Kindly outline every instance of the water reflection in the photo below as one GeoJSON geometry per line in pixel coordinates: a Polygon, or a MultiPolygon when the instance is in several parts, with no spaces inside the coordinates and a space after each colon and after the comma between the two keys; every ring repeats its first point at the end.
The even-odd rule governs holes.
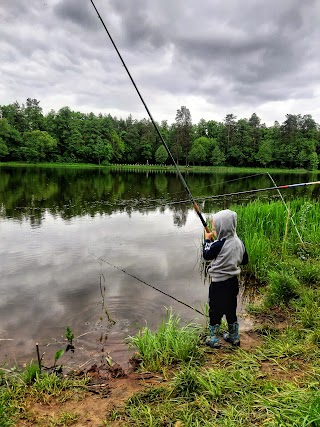
{"type": "MultiPolygon", "coordinates": [[[[29,361],[35,354],[35,343],[39,342],[50,360],[63,341],[64,330],[68,324],[75,334],[76,353],[72,356],[74,363],[81,363],[107,351],[117,360],[124,361],[127,357],[127,347],[122,340],[147,322],[150,327],[155,327],[165,312],[165,307],[172,306],[185,320],[204,319],[200,315],[100,260],[96,256],[152,285],[200,310],[207,299],[207,288],[199,271],[199,263],[202,229],[201,223],[189,203],[165,204],[187,198],[176,174],[114,172],[103,170],[84,170],[0,167],[0,174],[0,351],[0,361],[13,360],[29,361]],[[116,323],[112,324],[102,309],[100,282],[101,274],[105,279],[105,307],[116,323]]],[[[265,174],[239,180],[237,175],[188,174],[186,178],[194,197],[241,191],[248,188],[270,186],[270,180],[265,174]]],[[[279,185],[313,179],[306,175],[272,176],[279,185]]],[[[230,200],[226,198],[204,203],[203,212],[209,212],[229,206],[230,200]]],[[[304,187],[283,195],[288,198],[298,193],[314,197],[319,197],[318,188],[304,187]]],[[[246,203],[240,197],[237,203],[246,203]]],[[[73,363],[62,359],[62,363],[73,363]]],[[[242,328],[246,324],[242,318],[242,328]]]]}
{"type": "MultiPolygon", "coordinates": [[[[149,173],[120,172],[101,169],[34,168],[18,168],[0,167],[0,213],[1,217],[21,220],[27,218],[32,226],[41,225],[46,211],[55,217],[59,216],[66,220],[78,216],[106,214],[110,215],[116,212],[125,212],[129,215],[136,211],[143,213],[154,211],[158,206],[165,210],[166,202],[168,207],[174,214],[174,223],[179,226],[185,224],[187,214],[190,207],[187,203],[183,203],[170,205],[170,203],[187,199],[185,191],[175,173],[147,172],[149,173]]],[[[256,188],[272,187],[272,183],[267,174],[245,175],[240,176],[233,173],[202,174],[188,173],[185,178],[194,197],[207,197],[213,195],[238,192],[256,188]]],[[[259,193],[252,196],[227,197],[223,199],[205,202],[206,209],[210,211],[215,207],[219,209],[235,202],[244,203],[248,198],[267,197],[277,196],[276,191],[267,194],[259,193]]],[[[282,185],[315,180],[317,179],[316,174],[274,174],[273,177],[278,185],[282,185]]],[[[288,190],[283,196],[290,198],[298,195],[306,195],[312,198],[319,198],[319,187],[314,186],[288,190]]]]}

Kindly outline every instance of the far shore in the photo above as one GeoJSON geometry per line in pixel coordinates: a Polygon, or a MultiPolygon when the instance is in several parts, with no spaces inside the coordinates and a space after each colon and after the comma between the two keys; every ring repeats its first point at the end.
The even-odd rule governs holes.
{"type": "MultiPolygon", "coordinates": [[[[175,172],[176,170],[175,166],[171,165],[134,164],[118,164],[102,165],[79,163],[38,163],[16,162],[0,162],[0,166],[19,167],[30,167],[53,168],[75,168],[77,169],[86,168],[110,170],[143,171],[175,172]]],[[[320,173],[320,170],[292,169],[266,168],[221,166],[194,166],[178,165],[180,171],[184,172],[209,173],[260,173],[295,174],[316,174],[320,173]]]]}

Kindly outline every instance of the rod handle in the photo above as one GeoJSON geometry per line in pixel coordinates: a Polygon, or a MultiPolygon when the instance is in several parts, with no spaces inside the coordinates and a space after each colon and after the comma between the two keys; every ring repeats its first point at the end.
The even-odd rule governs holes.
{"type": "Polygon", "coordinates": [[[202,215],[199,207],[197,203],[193,203],[195,204],[193,205],[195,210],[201,221],[207,233],[210,233],[209,227],[208,226],[202,215]]]}

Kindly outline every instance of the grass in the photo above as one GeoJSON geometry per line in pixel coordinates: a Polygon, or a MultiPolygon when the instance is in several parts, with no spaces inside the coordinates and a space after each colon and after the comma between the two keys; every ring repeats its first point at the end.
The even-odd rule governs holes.
{"type": "Polygon", "coordinates": [[[167,387],[151,389],[128,400],[126,410],[116,418],[124,421],[123,425],[142,426],[223,426],[227,427],[236,426],[282,426],[319,426],[320,420],[319,392],[316,381],[311,382],[306,379],[304,383],[293,382],[285,380],[270,380],[262,375],[261,366],[258,358],[252,364],[252,360],[247,361],[245,355],[241,353],[242,362],[238,355],[230,357],[228,366],[220,366],[200,369],[190,366],[185,366],[174,375],[167,387]]]}
{"type": "MultiPolygon", "coordinates": [[[[29,400],[46,404],[54,397],[61,403],[76,396],[81,394],[87,382],[86,378],[73,379],[60,377],[54,373],[40,373],[38,366],[31,363],[22,372],[16,369],[10,370],[0,369],[0,427],[10,427],[16,425],[17,420],[30,417],[28,401],[29,400]]],[[[66,414],[59,415],[59,419],[48,420],[47,425],[67,425],[71,424],[71,419],[75,417],[74,414],[66,414]]]]}
{"type": "Polygon", "coordinates": [[[320,238],[320,204],[311,205],[309,201],[301,198],[291,202],[289,207],[291,216],[294,220],[295,226],[287,218],[288,214],[284,205],[280,202],[265,203],[257,201],[245,206],[239,206],[235,208],[238,214],[239,224],[238,230],[246,245],[251,261],[245,270],[261,282],[267,284],[264,303],[268,309],[273,305],[287,304],[294,298],[301,298],[306,290],[306,286],[314,288],[314,296],[319,292],[320,274],[320,248],[319,244],[320,238]],[[304,245],[302,245],[298,237],[298,232],[302,237],[304,245]]]}
{"type": "Polygon", "coordinates": [[[156,331],[152,332],[147,326],[138,332],[135,336],[130,338],[130,345],[136,348],[142,361],[143,368],[154,372],[161,372],[164,367],[169,367],[176,364],[189,362],[198,363],[201,354],[199,350],[199,340],[200,326],[195,324],[190,323],[184,326],[180,327],[180,318],[173,314],[172,310],[168,310],[167,314],[156,331]]]}
{"type": "Polygon", "coordinates": [[[305,340],[305,336],[301,336],[292,326],[283,332],[275,331],[264,336],[263,343],[251,352],[240,350],[222,353],[212,352],[207,353],[202,365],[197,365],[190,363],[179,364],[178,369],[173,370],[169,381],[163,386],[152,387],[145,391],[135,395],[127,401],[125,409],[112,414],[106,421],[106,425],[143,426],[177,426],[191,427],[195,426],[230,427],[236,426],[249,427],[254,426],[283,427],[320,426],[320,375],[319,346],[305,340]]]}

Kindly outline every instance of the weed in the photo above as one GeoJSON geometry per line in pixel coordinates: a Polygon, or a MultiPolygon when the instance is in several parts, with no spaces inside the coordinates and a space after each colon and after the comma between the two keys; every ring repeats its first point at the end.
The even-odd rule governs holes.
{"type": "Polygon", "coordinates": [[[58,350],[55,354],[54,361],[54,367],[56,367],[56,364],[57,362],[64,353],[64,349],[62,349],[58,350]]]}
{"type": "Polygon", "coordinates": [[[24,372],[22,373],[21,378],[25,383],[26,385],[30,385],[36,380],[37,376],[40,372],[40,370],[39,365],[34,363],[31,361],[26,367],[24,372]]]}
{"type": "Polygon", "coordinates": [[[67,412],[61,412],[59,416],[53,416],[47,419],[46,422],[48,426],[49,427],[61,427],[59,426],[65,427],[71,425],[78,420],[79,416],[77,413],[67,412]]]}
{"type": "Polygon", "coordinates": [[[68,327],[67,325],[66,330],[65,336],[71,348],[72,346],[73,348],[73,343],[74,335],[69,326],[68,327]]]}

